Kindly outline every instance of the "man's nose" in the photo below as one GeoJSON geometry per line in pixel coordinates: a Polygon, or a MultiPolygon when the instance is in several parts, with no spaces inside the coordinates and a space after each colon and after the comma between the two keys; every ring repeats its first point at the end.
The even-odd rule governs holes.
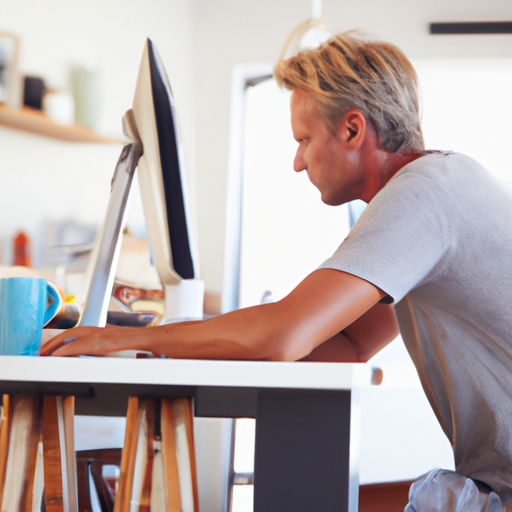
{"type": "Polygon", "coordinates": [[[305,163],[301,152],[299,148],[295,156],[293,167],[295,172],[301,172],[306,169],[305,168],[305,163]]]}

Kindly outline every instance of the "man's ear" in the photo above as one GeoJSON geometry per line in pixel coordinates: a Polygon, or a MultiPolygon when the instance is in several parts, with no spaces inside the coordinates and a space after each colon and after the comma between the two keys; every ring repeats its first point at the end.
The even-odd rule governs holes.
{"type": "Polygon", "coordinates": [[[338,136],[341,137],[342,142],[349,145],[351,149],[359,149],[363,142],[366,134],[367,124],[364,114],[359,109],[351,109],[344,114],[338,125],[338,136]]]}

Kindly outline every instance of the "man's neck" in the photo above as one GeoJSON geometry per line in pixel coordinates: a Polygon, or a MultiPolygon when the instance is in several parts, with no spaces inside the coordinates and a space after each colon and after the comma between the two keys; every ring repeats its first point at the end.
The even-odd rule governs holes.
{"type": "Polygon", "coordinates": [[[424,155],[422,152],[416,151],[405,153],[395,153],[379,148],[377,148],[373,153],[370,163],[373,169],[369,174],[371,177],[366,190],[366,197],[362,200],[369,202],[391,179],[396,173],[406,165],[424,155]]]}

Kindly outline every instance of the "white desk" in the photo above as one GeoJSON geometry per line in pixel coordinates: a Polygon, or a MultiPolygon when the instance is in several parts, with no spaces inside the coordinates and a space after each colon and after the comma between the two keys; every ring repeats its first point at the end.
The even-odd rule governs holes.
{"type": "Polygon", "coordinates": [[[358,439],[359,419],[357,387],[371,384],[371,370],[367,365],[331,363],[293,363],[152,359],[92,358],[51,358],[0,356],[0,393],[76,395],[76,413],[109,416],[125,415],[128,395],[165,397],[194,396],[195,416],[218,417],[256,417],[256,435],[254,512],[310,512],[315,509],[324,512],[356,512],[358,496],[358,439]]]}

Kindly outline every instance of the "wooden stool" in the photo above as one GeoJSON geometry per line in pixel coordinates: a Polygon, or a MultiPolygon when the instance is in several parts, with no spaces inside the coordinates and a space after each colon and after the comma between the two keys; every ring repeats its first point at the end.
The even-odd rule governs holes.
{"type": "Polygon", "coordinates": [[[139,504],[139,512],[154,510],[165,510],[169,512],[198,512],[198,497],[193,436],[193,424],[191,400],[186,398],[174,399],[141,398],[130,397],[128,407],[126,431],[122,457],[120,479],[113,512],[129,512],[134,502],[139,504]]]}
{"type": "Polygon", "coordinates": [[[76,468],[73,438],[74,397],[48,397],[15,395],[4,395],[2,420],[0,426],[0,500],[2,512],[30,512],[41,504],[42,496],[42,488],[35,474],[42,474],[42,469],[38,463],[38,448],[41,438],[43,442],[45,505],[46,512],[76,512],[76,468]]]}
{"type": "MultiPolygon", "coordinates": [[[[41,503],[41,486],[34,487],[38,464],[38,446],[42,438],[44,465],[44,502],[46,512],[84,512],[90,509],[90,500],[81,499],[78,505],[77,461],[74,445],[74,397],[4,395],[2,420],[0,426],[0,512],[30,512],[41,503]]],[[[198,496],[193,435],[193,422],[191,400],[186,398],[174,399],[139,398],[133,397],[129,399],[125,440],[121,460],[121,471],[118,490],[113,508],[114,512],[129,512],[133,502],[139,503],[139,512],[154,510],[165,510],[169,512],[198,512],[198,496]]],[[[79,455],[81,473],[84,459],[88,465],[96,454],[79,455]]],[[[106,463],[119,464],[119,451],[116,450],[106,463]]],[[[101,481],[97,478],[96,486],[100,495],[109,490],[101,488],[101,481]]],[[[107,499],[104,508],[109,511],[113,501],[107,499]]]]}
{"type": "Polygon", "coordinates": [[[122,450],[117,448],[111,449],[99,449],[76,451],[77,462],[78,494],[79,512],[92,512],[92,507],[90,489],[90,484],[89,471],[94,486],[96,490],[101,510],[105,512],[113,512],[114,508],[115,498],[114,490],[105,479],[103,475],[103,468],[110,465],[120,467],[122,454],[122,450]]]}

